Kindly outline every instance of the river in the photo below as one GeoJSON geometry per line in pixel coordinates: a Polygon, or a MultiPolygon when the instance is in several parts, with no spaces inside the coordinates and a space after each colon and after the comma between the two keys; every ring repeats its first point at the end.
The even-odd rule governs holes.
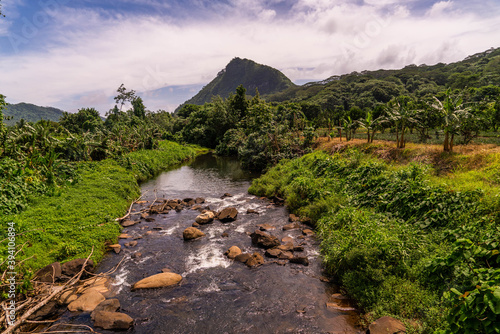
{"type": "MultiPolygon", "coordinates": [[[[319,257],[319,242],[313,237],[303,237],[302,229],[309,228],[305,225],[300,229],[283,231],[282,226],[288,223],[288,213],[285,207],[274,205],[268,200],[249,195],[247,191],[254,176],[243,171],[237,160],[216,157],[209,154],[198,157],[191,163],[163,173],[154,179],[142,185],[143,200],[151,202],[155,199],[177,199],[202,197],[206,201],[203,205],[215,210],[227,207],[235,207],[239,213],[236,221],[229,223],[215,222],[199,227],[207,236],[193,241],[183,241],[183,230],[192,225],[199,212],[190,209],[155,215],[152,222],[143,221],[123,231],[137,239],[138,244],[134,247],[123,246],[131,240],[121,240],[122,250],[119,254],[110,252],[98,267],[98,272],[107,272],[116,266],[123,257],[123,262],[112,275],[112,293],[119,299],[122,312],[131,316],[135,321],[134,327],[127,332],[142,334],[169,333],[259,333],[357,333],[361,331],[355,327],[356,313],[326,306],[332,294],[340,292],[337,286],[326,282],[319,257]],[[300,255],[309,258],[309,265],[282,263],[268,257],[264,265],[253,268],[227,258],[223,253],[232,246],[237,246],[247,253],[261,252],[263,256],[265,251],[253,245],[249,234],[257,229],[257,225],[266,223],[276,227],[268,232],[280,238],[292,237],[296,245],[303,243],[304,250],[300,255]],[[164,267],[183,276],[181,285],[173,287],[131,291],[131,286],[141,279],[161,272],[164,267]],[[248,209],[256,210],[258,214],[247,214],[248,209]],[[231,197],[220,198],[227,192],[231,197]],[[139,252],[141,256],[133,255],[139,252]]],[[[62,321],[92,325],[89,315],[66,313],[62,321]]],[[[113,333],[100,329],[95,329],[101,333],[113,333]]]]}

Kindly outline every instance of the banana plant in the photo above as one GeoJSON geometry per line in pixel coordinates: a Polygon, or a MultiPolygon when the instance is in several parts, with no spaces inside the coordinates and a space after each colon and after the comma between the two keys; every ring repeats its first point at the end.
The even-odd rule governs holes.
{"type": "Polygon", "coordinates": [[[453,96],[449,88],[445,93],[445,97],[443,101],[441,101],[436,97],[434,97],[435,102],[431,105],[433,109],[437,111],[441,118],[444,135],[443,150],[447,152],[453,152],[454,137],[457,133],[462,125],[462,121],[471,117],[470,108],[464,104],[462,97],[459,95],[453,96]]]}
{"type": "Polygon", "coordinates": [[[406,142],[405,138],[405,134],[411,124],[417,123],[417,111],[413,109],[413,102],[411,98],[404,96],[399,96],[401,97],[395,98],[388,103],[386,109],[387,115],[383,121],[389,122],[395,127],[396,133],[396,138],[397,148],[404,148],[406,142]]]}

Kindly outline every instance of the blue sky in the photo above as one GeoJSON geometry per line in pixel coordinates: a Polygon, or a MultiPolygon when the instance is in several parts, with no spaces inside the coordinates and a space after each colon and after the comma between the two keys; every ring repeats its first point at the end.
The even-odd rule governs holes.
{"type": "Polygon", "coordinates": [[[279,69],[297,83],[325,79],[333,75],[383,68],[400,68],[410,64],[429,64],[458,61],[473,53],[500,46],[500,0],[454,0],[439,1],[431,0],[219,0],[213,1],[199,0],[0,0],[5,17],[0,19],[0,94],[5,94],[9,103],[26,102],[74,111],[83,107],[95,107],[103,114],[113,106],[113,96],[121,83],[143,96],[146,106],[152,110],[164,109],[170,111],[194,94],[212,79],[234,57],[248,58],[279,69]]]}

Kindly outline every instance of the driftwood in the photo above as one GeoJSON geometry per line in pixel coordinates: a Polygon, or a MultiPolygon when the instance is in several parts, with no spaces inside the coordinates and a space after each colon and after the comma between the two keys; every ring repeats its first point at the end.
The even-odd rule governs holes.
{"type": "Polygon", "coordinates": [[[126,215],[120,218],[116,218],[115,220],[117,221],[121,221],[125,219],[130,216],[133,205],[141,199],[147,192],[146,190],[139,198],[138,198],[132,202],[126,215]]]}
{"type": "MultiPolygon", "coordinates": [[[[64,292],[69,291],[72,286],[79,282],[82,275],[86,270],[84,270],[89,260],[93,253],[93,247],[90,255],[86,259],[79,273],[77,274],[68,281],[61,286],[52,286],[53,292],[46,297],[40,300],[33,306],[23,313],[23,315],[16,321],[14,325],[10,326],[9,327],[7,323],[7,329],[1,333],[3,334],[8,334],[13,333],[15,329],[24,324],[25,324],[29,317],[53,299],[64,292]]],[[[3,317],[6,321],[6,315],[3,315],[3,317]]],[[[6,312],[5,308],[3,307],[4,311],[6,312]]],[[[20,311],[17,308],[16,311],[20,311]]]]}

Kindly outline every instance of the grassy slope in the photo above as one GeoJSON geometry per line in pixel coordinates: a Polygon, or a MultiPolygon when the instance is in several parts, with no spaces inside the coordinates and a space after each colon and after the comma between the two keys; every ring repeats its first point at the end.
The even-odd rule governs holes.
{"type": "MultiPolygon", "coordinates": [[[[17,234],[24,233],[16,239],[18,247],[27,242],[16,258],[17,262],[30,258],[24,264],[24,270],[33,271],[55,261],[66,261],[74,258],[87,257],[94,246],[93,260],[99,261],[105,253],[105,242],[115,242],[120,229],[119,224],[113,220],[117,217],[123,216],[131,201],[141,193],[137,182],[151,177],[163,169],[193,157],[196,151],[192,148],[185,147],[173,142],[162,142],[157,150],[144,150],[127,154],[121,161],[107,160],[99,162],[81,163],[77,169],[81,180],[74,185],[63,188],[57,196],[45,196],[39,198],[20,214],[8,216],[1,219],[3,228],[0,234],[0,239],[4,238],[7,232],[6,223],[12,221],[16,223],[17,234]]],[[[2,247],[2,251],[6,252],[6,247],[2,247]]],[[[0,257],[5,258],[5,252],[0,257]]]]}
{"type": "MultiPolygon", "coordinates": [[[[253,194],[270,196],[275,195],[284,196],[292,211],[313,218],[322,241],[322,252],[327,268],[331,271],[371,317],[390,315],[404,319],[413,324],[410,332],[434,332],[440,328],[460,332],[465,330],[454,327],[455,317],[446,324],[443,317],[458,300],[442,298],[443,293],[454,287],[462,292],[474,289],[478,276],[475,270],[487,268],[499,260],[497,253],[489,248],[496,247],[500,234],[495,222],[498,218],[500,169],[498,148],[478,147],[473,151],[466,147],[458,147],[456,154],[442,154],[438,146],[410,145],[404,150],[397,150],[382,141],[369,146],[358,140],[345,145],[333,141],[321,143],[321,148],[330,153],[316,152],[295,160],[281,163],[259,179],[255,180],[250,190],[253,194]],[[461,244],[463,239],[470,240],[474,248],[463,251],[461,244]]],[[[486,322],[478,322],[478,326],[484,326],[491,319],[498,321],[498,316],[481,309],[478,319],[489,318],[486,322]]]]}

